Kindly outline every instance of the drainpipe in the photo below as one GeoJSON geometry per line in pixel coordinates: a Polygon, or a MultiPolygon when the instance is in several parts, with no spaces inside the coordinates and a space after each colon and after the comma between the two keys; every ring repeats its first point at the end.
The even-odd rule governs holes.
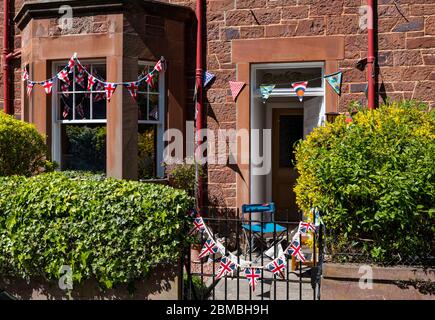
{"type": "Polygon", "coordinates": [[[368,17],[367,21],[368,25],[367,27],[368,31],[368,48],[367,67],[368,89],[368,109],[372,111],[375,107],[375,64],[375,57],[374,48],[375,44],[374,31],[374,0],[367,0],[368,10],[368,17]]]}
{"type": "MultiPolygon", "coordinates": [[[[203,0],[197,0],[196,3],[197,32],[196,65],[196,112],[196,155],[198,160],[201,159],[201,151],[200,147],[203,142],[201,135],[201,130],[203,127],[203,0]]],[[[196,191],[197,203],[198,209],[201,210],[203,205],[203,180],[197,169],[196,177],[197,181],[197,193],[196,191]]],[[[198,166],[203,164],[197,164],[198,166]]]]}
{"type": "Polygon", "coordinates": [[[4,103],[4,112],[7,114],[11,114],[10,88],[10,63],[9,65],[10,60],[9,56],[11,52],[10,53],[9,31],[10,31],[9,16],[10,11],[9,4],[9,0],[4,0],[4,4],[3,39],[3,82],[4,97],[3,95],[4,103]]]}

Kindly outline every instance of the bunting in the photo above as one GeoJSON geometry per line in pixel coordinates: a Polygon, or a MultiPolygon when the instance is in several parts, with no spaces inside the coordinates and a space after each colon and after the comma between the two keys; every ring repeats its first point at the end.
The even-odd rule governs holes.
{"type": "Polygon", "coordinates": [[[325,78],[330,86],[331,86],[338,95],[341,95],[341,90],[342,76],[342,72],[340,71],[329,75],[326,75],[325,78]]]}
{"type": "Polygon", "coordinates": [[[29,76],[28,72],[26,68],[24,68],[22,79],[24,81],[29,80],[29,76]]]}
{"type": "Polygon", "coordinates": [[[27,94],[30,96],[31,93],[35,84],[36,83],[32,81],[28,81],[27,84],[27,94]]]}
{"type": "Polygon", "coordinates": [[[110,102],[111,98],[115,91],[117,87],[117,84],[115,83],[104,83],[104,87],[106,94],[108,102],[110,102]]]}
{"type": "MultiPolygon", "coordinates": [[[[282,247],[278,252],[277,258],[274,259],[272,255],[265,254],[271,250],[262,253],[274,260],[263,266],[253,266],[253,262],[246,261],[228,251],[219,241],[215,239],[213,235],[205,224],[203,218],[194,211],[189,215],[197,215],[193,222],[194,227],[192,231],[198,231],[202,232],[208,237],[204,244],[199,256],[200,259],[212,255],[219,253],[222,255],[216,277],[217,280],[227,275],[232,273],[240,268],[243,274],[254,292],[257,283],[262,277],[262,270],[268,271],[277,276],[284,279],[286,278],[285,272],[287,267],[287,256],[293,257],[302,262],[306,261],[299,239],[303,232],[317,232],[316,223],[300,222],[296,233],[291,240],[289,245],[283,252],[282,247]]],[[[313,209],[312,213],[317,214],[314,221],[317,221],[317,215],[320,219],[320,215],[317,209],[313,209]]]]}
{"type": "Polygon", "coordinates": [[[298,97],[300,102],[304,101],[303,100],[303,99],[307,85],[308,85],[308,81],[306,81],[302,82],[292,83],[292,87],[293,87],[298,97]]]}
{"type": "Polygon", "coordinates": [[[49,94],[51,94],[54,83],[53,79],[50,79],[45,81],[41,83],[40,83],[43,87],[44,88],[46,93],[49,94]]]}
{"type": "Polygon", "coordinates": [[[233,99],[233,101],[237,101],[236,100],[238,96],[244,87],[246,83],[242,82],[229,81],[229,84],[233,99]]]}
{"type": "Polygon", "coordinates": [[[127,89],[134,100],[138,99],[137,98],[137,95],[139,86],[140,85],[136,82],[125,83],[124,85],[127,89]]]}
{"type": "Polygon", "coordinates": [[[215,75],[207,71],[205,71],[203,77],[203,86],[204,88],[208,86],[207,85],[215,78],[215,75]]]}
{"type": "Polygon", "coordinates": [[[274,83],[273,85],[264,85],[260,86],[260,91],[263,101],[263,103],[267,100],[275,87],[274,83]]]}

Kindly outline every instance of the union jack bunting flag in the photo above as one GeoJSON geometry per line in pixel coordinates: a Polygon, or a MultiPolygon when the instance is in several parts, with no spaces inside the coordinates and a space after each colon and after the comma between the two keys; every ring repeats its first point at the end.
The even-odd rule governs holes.
{"type": "Polygon", "coordinates": [[[63,115],[64,118],[67,118],[69,114],[70,108],[70,107],[66,105],[64,108],[63,115]]]}
{"type": "Polygon", "coordinates": [[[70,70],[70,72],[72,72],[74,67],[76,63],[76,55],[73,55],[70,59],[68,63],[68,67],[70,70]]]}
{"type": "Polygon", "coordinates": [[[69,85],[66,83],[61,83],[61,89],[63,96],[68,97],[69,95],[68,90],[69,92],[69,85]]]}
{"type": "Polygon", "coordinates": [[[124,85],[127,89],[134,100],[136,100],[139,86],[139,83],[137,82],[128,82],[130,83],[125,83],[124,85]]]}
{"type": "Polygon", "coordinates": [[[49,94],[51,94],[54,82],[53,83],[53,79],[49,79],[49,80],[44,81],[40,83],[44,88],[46,93],[49,94]]]}
{"type": "Polygon", "coordinates": [[[297,258],[299,260],[303,262],[305,262],[305,257],[302,252],[301,247],[301,246],[298,240],[293,240],[290,246],[288,247],[287,252],[290,255],[297,258]]]}
{"type": "Polygon", "coordinates": [[[106,93],[107,99],[110,103],[110,100],[115,91],[117,87],[117,84],[113,83],[104,83],[104,88],[106,93]]]}
{"type": "Polygon", "coordinates": [[[24,81],[29,80],[29,74],[26,68],[25,70],[24,68],[22,80],[24,81]]]}
{"type": "Polygon", "coordinates": [[[156,87],[157,78],[157,74],[153,72],[151,72],[145,76],[145,80],[148,85],[152,88],[155,89],[156,87]]]}
{"type": "Polygon", "coordinates": [[[236,269],[236,265],[231,259],[227,257],[223,257],[220,262],[220,266],[217,273],[216,280],[217,280],[230,273],[233,273],[236,269]]]}
{"type": "Polygon", "coordinates": [[[88,76],[88,81],[87,90],[90,91],[91,91],[93,87],[96,82],[97,81],[95,77],[91,75],[88,76]]]}
{"type": "Polygon", "coordinates": [[[312,223],[307,222],[303,222],[301,221],[299,225],[299,229],[298,231],[303,235],[307,235],[305,234],[309,231],[316,232],[317,230],[316,226],[312,223]]]}
{"type": "Polygon", "coordinates": [[[27,86],[27,94],[30,96],[31,93],[35,84],[36,83],[32,81],[28,81],[27,86]]]}
{"type": "Polygon", "coordinates": [[[207,239],[203,247],[201,252],[198,257],[201,259],[211,254],[214,254],[218,252],[218,248],[215,242],[211,239],[207,239]]]}
{"type": "Polygon", "coordinates": [[[149,117],[153,119],[150,120],[158,120],[158,112],[159,114],[158,106],[156,106],[150,111],[149,116],[149,117]]]}
{"type": "Polygon", "coordinates": [[[64,69],[60,71],[57,75],[57,78],[68,84],[70,84],[70,80],[68,75],[68,71],[67,68],[64,68],[64,69]]]}
{"type": "Polygon", "coordinates": [[[244,271],[245,276],[248,280],[253,292],[255,291],[255,287],[261,277],[261,270],[258,268],[246,268],[244,271]]]}
{"type": "Polygon", "coordinates": [[[158,61],[154,68],[154,70],[158,71],[156,72],[160,72],[164,70],[165,70],[165,63],[162,59],[158,61]]]}
{"type": "Polygon", "coordinates": [[[266,265],[266,269],[270,271],[275,275],[278,275],[282,277],[280,278],[285,278],[284,273],[285,268],[286,264],[285,259],[283,256],[277,258],[268,264],[266,265]]]}
{"type": "Polygon", "coordinates": [[[76,74],[76,79],[75,79],[77,84],[78,84],[82,87],[84,87],[85,75],[85,73],[83,72],[79,72],[77,73],[76,74]]]}
{"type": "MultiPolygon", "coordinates": [[[[105,99],[105,93],[101,92],[100,92],[94,95],[94,102],[98,102],[105,99]]],[[[95,86],[96,91],[104,91],[105,88],[102,82],[97,81],[96,84],[96,88],[95,86]]]]}
{"type": "Polygon", "coordinates": [[[194,223],[194,231],[198,231],[201,232],[205,231],[205,227],[204,222],[202,218],[203,217],[196,217],[194,220],[193,225],[194,223]]]}
{"type": "Polygon", "coordinates": [[[85,72],[85,67],[82,66],[80,62],[77,61],[77,65],[76,65],[78,73],[82,73],[85,72]]]}

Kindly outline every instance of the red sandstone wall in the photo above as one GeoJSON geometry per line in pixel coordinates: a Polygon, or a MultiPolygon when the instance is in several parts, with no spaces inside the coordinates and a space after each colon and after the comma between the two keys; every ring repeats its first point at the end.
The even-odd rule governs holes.
{"type": "MultiPolygon", "coordinates": [[[[367,2],[361,0],[208,0],[206,12],[207,16],[207,69],[216,74],[217,79],[211,88],[207,90],[208,111],[207,124],[209,128],[236,128],[236,108],[231,98],[227,82],[235,78],[235,66],[231,61],[231,48],[233,39],[243,39],[343,35],[345,39],[345,59],[338,64],[341,70],[351,70],[345,74],[339,106],[340,110],[344,111],[351,100],[365,100],[366,73],[353,68],[359,59],[366,57],[367,43],[367,32],[359,29],[359,8],[367,2]]],[[[378,63],[380,67],[379,81],[383,83],[381,90],[382,95],[395,99],[411,98],[428,102],[431,106],[435,106],[435,4],[433,0],[398,0],[400,12],[392,0],[378,0],[378,46],[379,50],[378,63]]],[[[229,166],[209,166],[208,179],[209,196],[217,206],[236,207],[236,171],[229,166]]],[[[172,3],[195,7],[195,1],[168,0],[172,3]]]]}

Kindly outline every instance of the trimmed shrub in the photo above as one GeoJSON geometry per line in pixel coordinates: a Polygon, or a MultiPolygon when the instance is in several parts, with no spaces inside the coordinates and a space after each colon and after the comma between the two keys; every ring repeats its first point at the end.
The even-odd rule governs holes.
{"type": "Polygon", "coordinates": [[[424,111],[427,106],[409,101],[382,106],[374,111],[362,110],[355,115],[351,122],[344,116],[339,116],[334,123],[317,128],[303,141],[299,143],[296,149],[297,169],[300,175],[295,188],[298,205],[306,212],[312,207],[317,207],[325,213],[324,220],[330,237],[335,243],[337,252],[350,245],[359,252],[370,254],[374,260],[380,262],[387,261],[393,256],[407,258],[434,256],[435,206],[435,114],[424,111]]]}
{"type": "Polygon", "coordinates": [[[181,252],[180,248],[186,239],[187,212],[193,205],[192,199],[183,191],[160,185],[110,179],[99,181],[83,179],[71,179],[60,173],[50,173],[28,178],[15,176],[6,178],[0,178],[0,274],[26,278],[41,276],[51,279],[59,279],[60,268],[64,265],[71,266],[73,273],[73,281],[78,282],[87,279],[96,279],[103,287],[110,288],[117,284],[130,283],[137,279],[146,277],[157,264],[176,262],[181,252]]]}
{"type": "Polygon", "coordinates": [[[30,176],[42,170],[42,169],[51,167],[50,162],[46,161],[47,151],[43,136],[41,136],[33,125],[17,120],[12,116],[7,115],[0,110],[0,176],[21,175],[30,176]]]}

